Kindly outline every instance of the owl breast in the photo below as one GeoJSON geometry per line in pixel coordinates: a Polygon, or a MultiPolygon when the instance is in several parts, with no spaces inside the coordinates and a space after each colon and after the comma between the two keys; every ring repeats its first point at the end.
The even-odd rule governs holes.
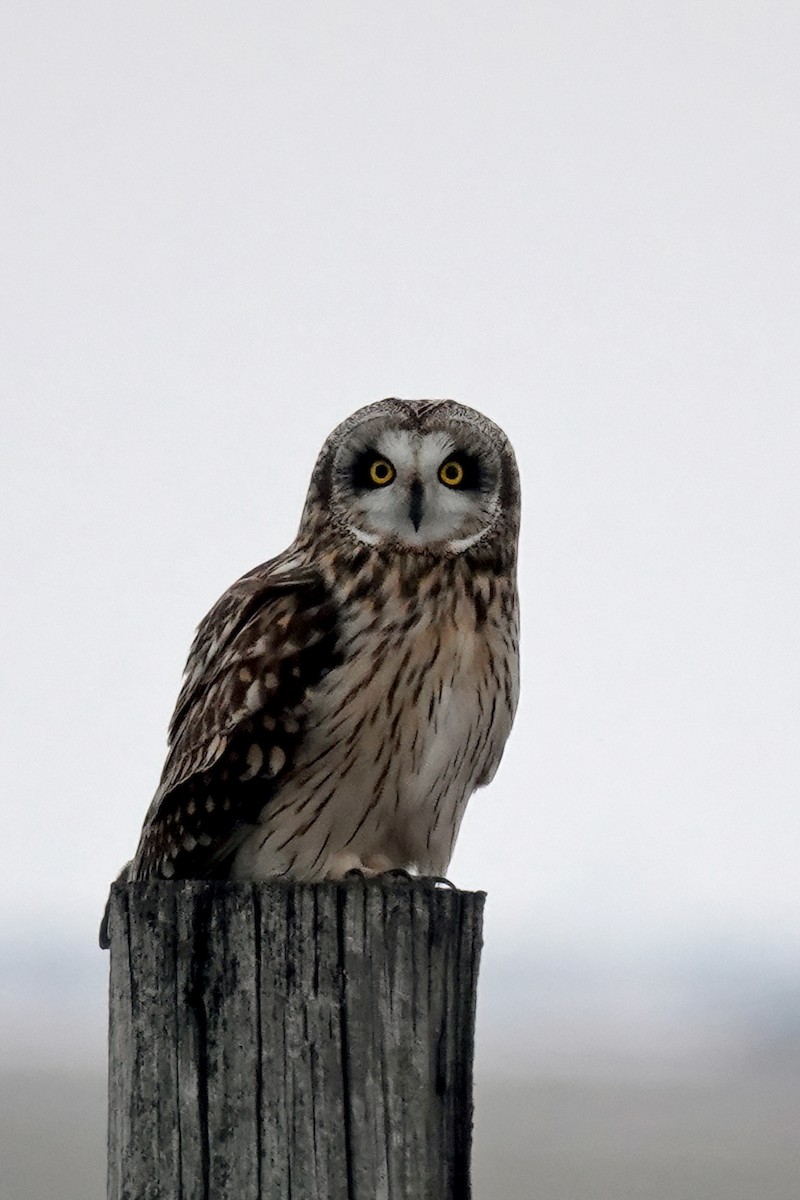
{"type": "MultiPolygon", "coordinates": [[[[469,795],[493,776],[513,720],[518,678],[515,593],[501,591],[493,582],[472,577],[462,586],[438,593],[434,586],[421,604],[418,591],[390,609],[376,596],[344,606],[343,638],[348,669],[334,668],[310,698],[305,737],[291,771],[263,811],[259,825],[238,850],[232,878],[263,879],[284,875],[311,880],[340,877],[352,868],[379,871],[399,867],[427,874],[445,873],[469,795]]],[[[404,594],[395,581],[389,581],[392,596],[404,594]]]]}

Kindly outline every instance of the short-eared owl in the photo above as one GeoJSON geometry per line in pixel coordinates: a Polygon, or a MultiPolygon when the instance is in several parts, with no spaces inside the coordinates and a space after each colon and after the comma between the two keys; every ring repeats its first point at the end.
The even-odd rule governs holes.
{"type": "Polygon", "coordinates": [[[440,876],[447,869],[467,799],[495,774],[512,722],[518,694],[518,608],[515,575],[520,503],[518,472],[505,434],[484,415],[454,402],[387,399],[357,411],[328,437],[315,467],[297,538],[286,551],[242,577],[220,599],[198,628],[170,727],[168,757],[127,878],[336,879],[355,868],[369,875],[398,867],[440,876]]]}

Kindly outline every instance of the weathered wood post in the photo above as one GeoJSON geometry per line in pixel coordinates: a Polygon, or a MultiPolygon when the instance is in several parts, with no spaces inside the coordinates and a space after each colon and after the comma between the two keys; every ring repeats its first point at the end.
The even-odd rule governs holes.
{"type": "Polygon", "coordinates": [[[339,884],[134,883],[113,885],[110,912],[111,958],[109,1060],[108,1200],[468,1200],[472,1115],[472,1067],[475,1003],[484,896],[421,882],[355,880],[339,884]]]}

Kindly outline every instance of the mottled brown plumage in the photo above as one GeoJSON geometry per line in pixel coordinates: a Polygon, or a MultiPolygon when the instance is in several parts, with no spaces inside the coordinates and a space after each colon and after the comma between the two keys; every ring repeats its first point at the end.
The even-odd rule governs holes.
{"type": "Polygon", "coordinates": [[[494,775],[513,719],[518,689],[518,609],[515,577],[520,485],[512,451],[502,431],[481,414],[450,401],[387,401],[359,410],[330,435],[318,457],[297,538],[283,554],[248,573],[225,593],[198,628],[170,728],[168,757],[127,877],[337,878],[353,867],[370,873],[398,867],[441,875],[447,867],[468,796],[494,775]]]}

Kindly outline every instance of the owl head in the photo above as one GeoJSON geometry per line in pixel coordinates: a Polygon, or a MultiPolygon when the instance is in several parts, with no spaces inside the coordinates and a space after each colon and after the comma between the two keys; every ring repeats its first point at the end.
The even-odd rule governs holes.
{"type": "Polygon", "coordinates": [[[450,400],[405,400],[390,398],[358,410],[333,431],[325,443],[315,468],[301,526],[318,525],[321,515],[358,544],[391,552],[458,555],[501,538],[516,544],[519,520],[519,478],[512,447],[501,429],[481,413],[450,400]]]}

